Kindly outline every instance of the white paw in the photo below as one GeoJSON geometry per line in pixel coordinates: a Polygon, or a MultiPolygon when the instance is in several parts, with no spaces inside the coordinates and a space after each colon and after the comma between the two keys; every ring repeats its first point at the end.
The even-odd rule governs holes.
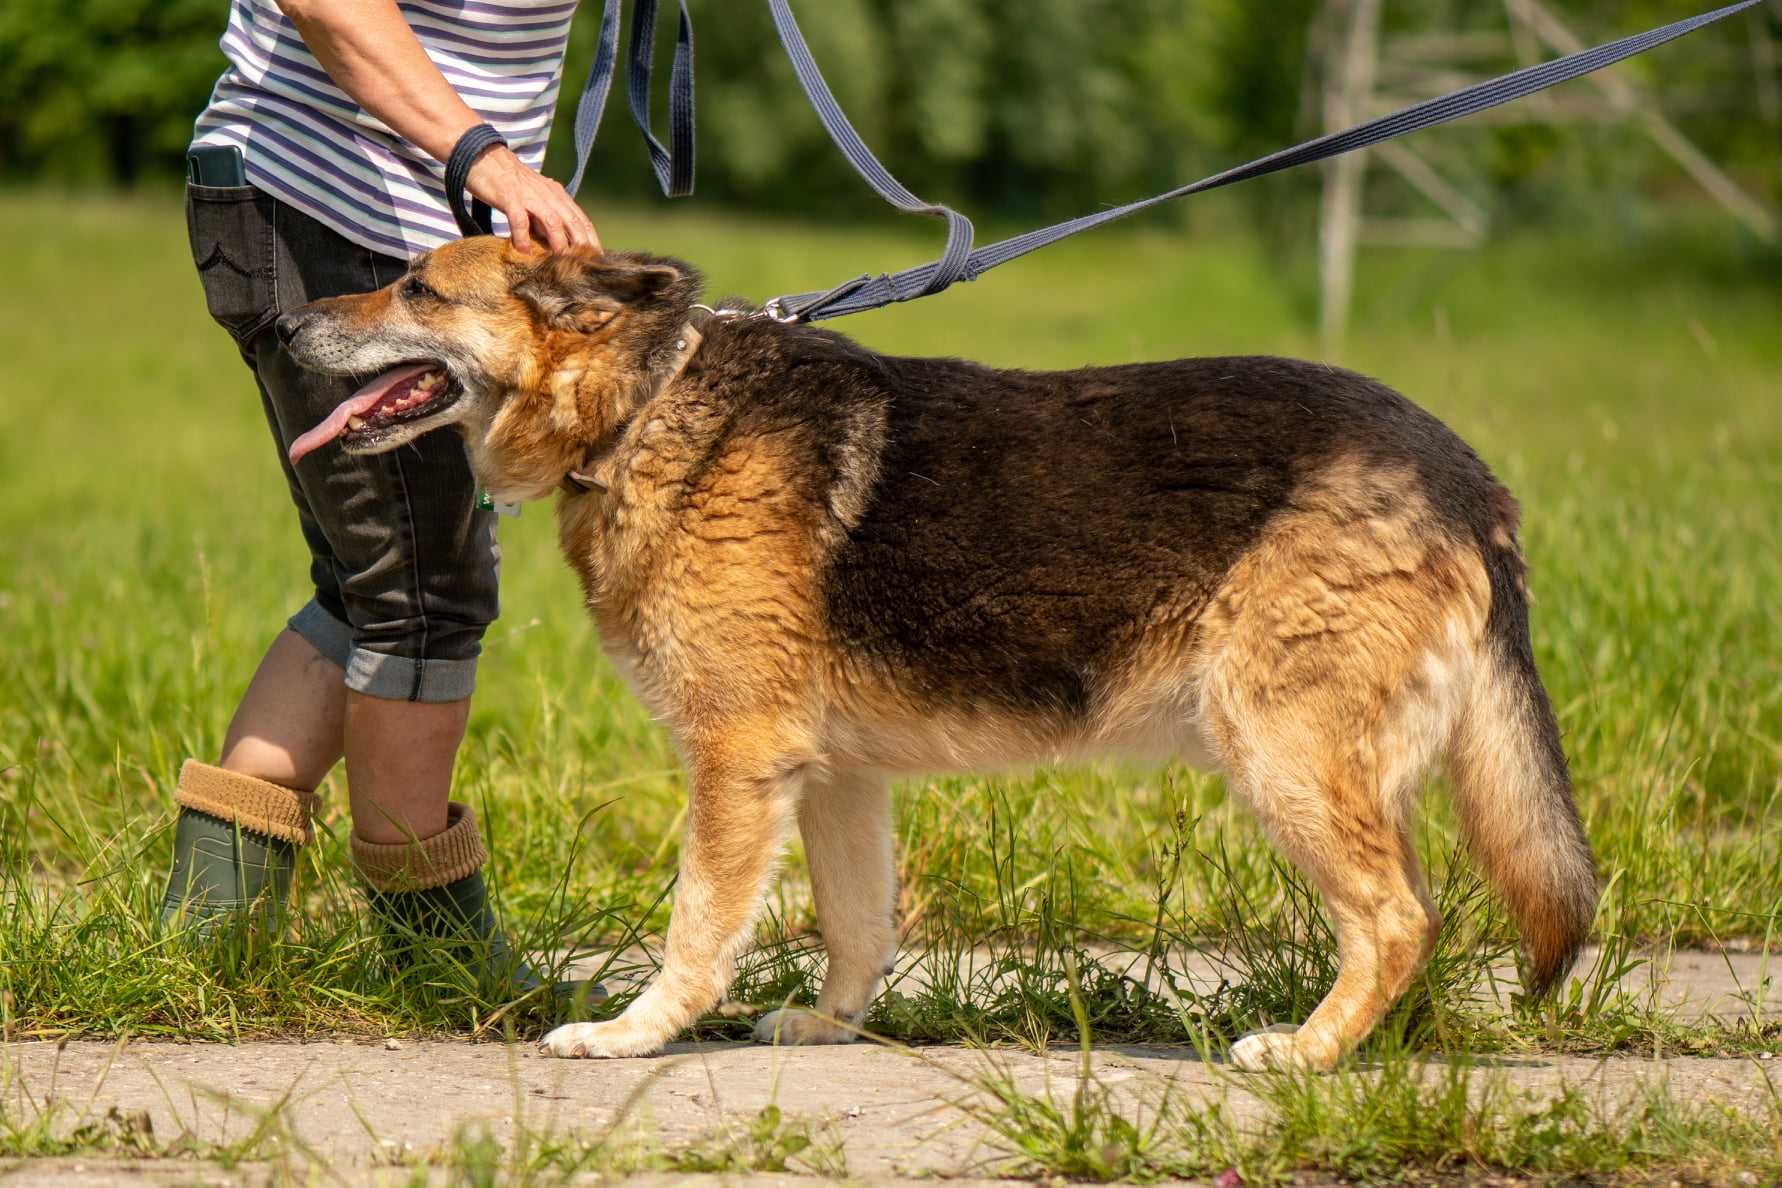
{"type": "Polygon", "coordinates": [[[540,1051],[552,1056],[564,1058],[611,1058],[653,1055],[663,1048],[665,1041],[645,1033],[621,1019],[599,1023],[572,1023],[561,1026],[548,1033],[538,1045],[540,1051]]]}
{"type": "Polygon", "coordinates": [[[1275,1024],[1263,1030],[1247,1034],[1233,1044],[1229,1053],[1230,1064],[1243,1071],[1260,1072],[1310,1066],[1294,1038],[1300,1027],[1290,1024],[1275,1024]]]}
{"type": "Polygon", "coordinates": [[[851,1043],[858,1038],[858,1033],[811,1011],[795,1008],[787,1008],[768,1013],[758,1020],[753,1031],[755,1041],[768,1044],[804,1045],[851,1043]]]}

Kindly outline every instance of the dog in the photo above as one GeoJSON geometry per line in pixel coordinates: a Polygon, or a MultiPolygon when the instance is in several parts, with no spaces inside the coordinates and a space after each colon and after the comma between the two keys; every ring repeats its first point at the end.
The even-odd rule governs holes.
{"type": "Polygon", "coordinates": [[[1441,923],[1411,841],[1410,820],[1427,770],[1446,758],[1466,843],[1520,930],[1527,990],[1546,992],[1567,973],[1593,919],[1598,887],[1554,716],[1531,655],[1518,505],[1465,442],[1387,386],[1330,366],[1266,357],[1192,359],[1055,372],[1000,370],[960,360],[886,357],[825,329],[699,305],[701,275],[677,260],[638,253],[520,253],[498,237],[442,245],[384,290],[308,304],[275,326],[299,364],[333,374],[376,377],[292,448],[293,458],[337,440],[349,451],[382,452],[447,426],[462,433],[473,469],[495,501],[556,499],[561,542],[611,660],[677,739],[690,775],[690,813],[662,972],[615,1020],[556,1027],[539,1046],[558,1057],[651,1055],[720,1001],[753,928],[791,821],[801,828],[828,968],[815,1011],[789,1007],[759,1020],[756,1038],[792,1044],[852,1040],[897,953],[890,778],[912,772],[998,768],[1107,754],[1181,760],[1221,771],[1320,894],[1336,930],[1341,971],[1306,1023],[1241,1037],[1229,1052],[1236,1067],[1328,1069],[1372,1030],[1430,956],[1441,923]]]}

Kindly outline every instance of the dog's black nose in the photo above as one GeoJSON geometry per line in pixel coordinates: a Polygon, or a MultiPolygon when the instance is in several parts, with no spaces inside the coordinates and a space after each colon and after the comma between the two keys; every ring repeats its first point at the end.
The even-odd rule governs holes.
{"type": "Polygon", "coordinates": [[[275,333],[282,344],[289,346],[310,317],[308,310],[301,309],[282,316],[275,322],[275,333]]]}

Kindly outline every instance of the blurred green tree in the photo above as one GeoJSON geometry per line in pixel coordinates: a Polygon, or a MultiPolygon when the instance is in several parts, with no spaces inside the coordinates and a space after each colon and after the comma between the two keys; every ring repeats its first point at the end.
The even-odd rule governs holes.
{"type": "Polygon", "coordinates": [[[5,0],[0,5],[0,174],[40,176],[60,181],[110,181],[131,183],[146,175],[177,176],[194,117],[225,63],[217,44],[228,8],[218,0],[5,0]]]}
{"type": "MultiPolygon", "coordinates": [[[[802,0],[797,13],[832,86],[862,134],[912,190],[986,218],[1023,221],[1083,211],[1147,194],[1318,130],[1318,0],[1081,0],[802,0]]],[[[177,178],[192,119],[224,63],[218,46],[227,0],[0,0],[0,177],[95,183],[177,178]]],[[[694,0],[698,50],[700,194],[703,199],[840,217],[877,214],[877,202],[832,149],[791,76],[762,0],[694,0]]],[[[1761,62],[1751,20],[1782,33],[1782,17],[1742,18],[1624,68],[1651,89],[1704,149],[1773,200],[1782,198],[1782,123],[1753,113],[1761,62]]],[[[1611,126],[1527,127],[1438,133],[1464,160],[1470,184],[1533,214],[1563,206],[1570,194],[1661,187],[1677,174],[1638,134],[1611,126]]],[[[625,115],[622,87],[615,90],[588,183],[590,193],[641,197],[653,184],[625,115]]],[[[1590,39],[1662,22],[1699,7],[1679,0],[1547,0],[1551,8],[1590,39]]],[[[1390,0],[1387,33],[1503,29],[1503,6],[1452,0],[1390,0]]],[[[1302,216],[1317,173],[1307,171],[1246,190],[1245,206],[1270,224],[1302,216]]],[[[563,107],[568,110],[588,60],[602,4],[586,0],[575,24],[563,107]]],[[[561,176],[570,131],[559,119],[553,161],[561,176]]],[[[1477,63],[1480,70],[1510,65],[1501,58],[1477,63]]]]}

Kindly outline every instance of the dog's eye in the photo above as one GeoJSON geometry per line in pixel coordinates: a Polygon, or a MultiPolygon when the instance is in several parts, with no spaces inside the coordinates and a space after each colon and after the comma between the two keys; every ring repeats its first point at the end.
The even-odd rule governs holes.
{"type": "Polygon", "coordinates": [[[439,300],[439,294],[418,277],[410,277],[405,282],[402,289],[403,297],[410,299],[428,299],[439,300]]]}

